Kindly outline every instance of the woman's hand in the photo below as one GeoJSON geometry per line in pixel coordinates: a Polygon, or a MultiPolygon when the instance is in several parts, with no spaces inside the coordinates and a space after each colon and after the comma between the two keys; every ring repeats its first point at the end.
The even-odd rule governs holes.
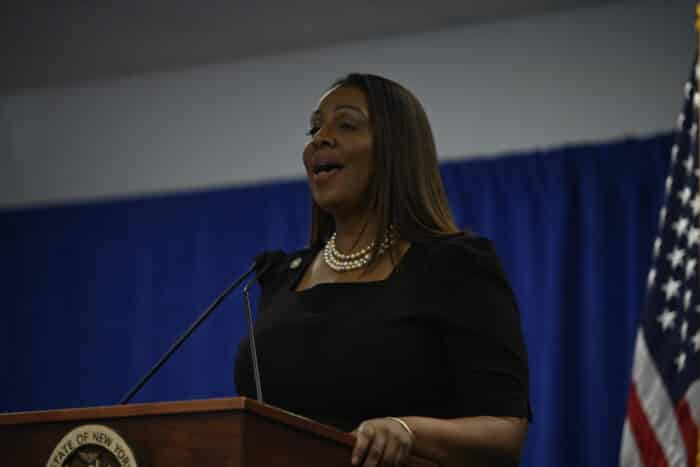
{"type": "Polygon", "coordinates": [[[401,465],[411,454],[415,441],[413,433],[403,420],[395,418],[388,417],[368,420],[361,423],[353,432],[356,436],[356,442],[352,454],[351,461],[353,465],[365,467],[391,467],[401,465]]]}

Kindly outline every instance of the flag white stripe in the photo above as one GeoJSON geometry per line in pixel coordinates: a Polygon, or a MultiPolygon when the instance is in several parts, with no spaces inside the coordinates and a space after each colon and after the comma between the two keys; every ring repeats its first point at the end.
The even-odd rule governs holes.
{"type": "Polygon", "coordinates": [[[682,435],[675,416],[675,411],[661,378],[649,353],[642,331],[640,329],[637,334],[634,357],[633,377],[642,407],[645,413],[650,426],[654,432],[668,463],[669,467],[687,467],[686,454],[682,435]]]}
{"type": "Polygon", "coordinates": [[[630,429],[628,419],[626,418],[623,426],[622,445],[620,453],[619,465],[622,467],[643,467],[639,455],[639,453],[636,441],[630,429]]]}
{"type": "Polygon", "coordinates": [[[700,380],[695,380],[697,381],[693,382],[686,393],[685,398],[688,403],[690,410],[692,418],[696,426],[700,427],[700,380]]]}

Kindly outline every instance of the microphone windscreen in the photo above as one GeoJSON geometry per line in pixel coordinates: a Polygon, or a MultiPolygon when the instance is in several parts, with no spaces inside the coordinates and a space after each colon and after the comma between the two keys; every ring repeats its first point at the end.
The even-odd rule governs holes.
{"type": "Polygon", "coordinates": [[[287,255],[281,250],[275,250],[271,251],[266,251],[255,257],[255,270],[256,276],[259,282],[262,282],[265,274],[276,265],[282,264],[286,259],[287,255]]]}

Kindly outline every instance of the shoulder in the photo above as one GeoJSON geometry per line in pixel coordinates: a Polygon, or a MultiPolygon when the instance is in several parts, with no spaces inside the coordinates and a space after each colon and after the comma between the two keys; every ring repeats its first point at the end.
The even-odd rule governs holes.
{"type": "Polygon", "coordinates": [[[485,238],[465,235],[439,239],[422,245],[424,257],[423,270],[423,281],[426,291],[438,305],[437,314],[443,317],[450,326],[460,329],[467,329],[480,335],[487,336],[502,343],[521,343],[518,305],[514,291],[507,278],[491,241],[485,238]]]}
{"type": "Polygon", "coordinates": [[[421,280],[432,292],[440,292],[443,296],[457,297],[466,295],[497,298],[509,302],[515,302],[515,295],[500,261],[493,244],[489,239],[466,233],[417,242],[417,255],[422,263],[420,269],[421,280]]]}
{"type": "Polygon", "coordinates": [[[497,277],[505,277],[500,260],[492,243],[489,239],[466,233],[453,235],[417,242],[416,246],[421,250],[425,267],[430,273],[441,275],[440,271],[448,272],[452,275],[457,275],[477,273],[493,275],[497,277]]]}
{"type": "Polygon", "coordinates": [[[427,239],[417,242],[432,253],[438,255],[448,253],[463,255],[469,255],[477,257],[494,255],[494,249],[491,241],[487,238],[464,232],[427,239]]]}

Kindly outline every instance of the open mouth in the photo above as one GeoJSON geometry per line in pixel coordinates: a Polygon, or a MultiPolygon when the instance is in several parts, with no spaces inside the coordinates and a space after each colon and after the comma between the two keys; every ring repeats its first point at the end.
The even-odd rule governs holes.
{"type": "Polygon", "coordinates": [[[323,163],[313,167],[312,170],[313,175],[319,175],[327,173],[329,174],[336,171],[342,170],[343,166],[341,164],[333,163],[323,163]]]}

